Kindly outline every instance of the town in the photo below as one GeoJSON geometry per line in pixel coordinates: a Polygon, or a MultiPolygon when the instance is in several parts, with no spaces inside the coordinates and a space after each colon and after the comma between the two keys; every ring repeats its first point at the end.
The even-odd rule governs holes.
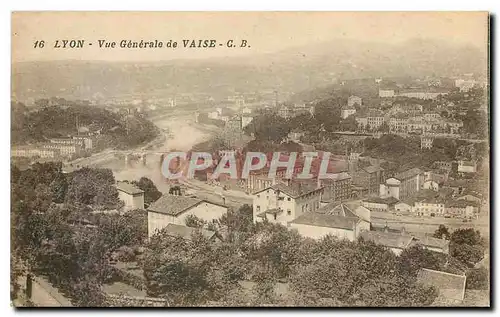
{"type": "MultiPolygon", "coordinates": [[[[429,21],[427,14],[373,13],[253,13],[237,16],[238,23],[220,26],[229,32],[223,38],[239,39],[247,52],[205,40],[184,40],[182,45],[207,46],[210,50],[165,50],[113,50],[101,50],[98,60],[87,45],[78,51],[79,60],[67,59],[72,50],[57,50],[55,61],[14,59],[12,66],[10,177],[11,195],[11,300],[13,307],[356,307],[490,307],[491,267],[490,88],[487,43],[476,43],[485,27],[484,13],[439,13],[429,21]],[[457,30],[436,23],[441,20],[450,25],[468,25],[461,32],[476,30],[477,36],[452,43],[450,34],[461,40],[457,30]],[[344,15],[355,15],[355,29],[346,22],[344,15]],[[268,27],[275,22],[281,26],[278,31],[268,27]]],[[[216,28],[213,23],[236,13],[180,13],[151,15],[138,38],[162,38],[158,30],[182,38],[213,38],[208,34],[186,32],[216,28]],[[147,33],[149,25],[156,25],[154,32],[147,33]]],[[[21,36],[32,38],[41,25],[57,26],[57,13],[47,20],[42,12],[36,19],[25,19],[12,25],[21,36]]],[[[115,38],[135,38],[128,21],[138,18],[121,11],[117,20],[101,13],[124,33],[115,38]]],[[[84,21],[74,16],[75,23],[89,23],[91,14],[84,21]]]]}

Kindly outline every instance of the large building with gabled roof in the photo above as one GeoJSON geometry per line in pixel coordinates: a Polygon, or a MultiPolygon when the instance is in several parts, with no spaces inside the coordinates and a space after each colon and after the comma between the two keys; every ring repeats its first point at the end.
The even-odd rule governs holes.
{"type": "Polygon", "coordinates": [[[305,213],[289,223],[289,227],[298,231],[302,236],[314,239],[320,239],[328,235],[334,236],[340,239],[346,239],[350,241],[355,241],[362,232],[370,230],[370,211],[363,207],[355,204],[343,203],[330,203],[313,212],[305,213]]]}
{"type": "Polygon", "coordinates": [[[195,216],[203,220],[208,221],[218,219],[228,211],[228,207],[223,205],[196,198],[173,195],[164,195],[156,201],[147,209],[148,213],[148,236],[150,237],[167,226],[168,224],[185,225],[186,218],[191,215],[195,216]]]}

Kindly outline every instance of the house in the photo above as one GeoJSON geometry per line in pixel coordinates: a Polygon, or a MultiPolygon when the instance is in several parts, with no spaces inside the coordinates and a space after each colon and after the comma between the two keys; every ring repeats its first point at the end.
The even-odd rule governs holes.
{"type": "Polygon", "coordinates": [[[206,221],[211,221],[215,219],[218,219],[228,211],[228,207],[223,205],[191,197],[172,195],[164,195],[155,202],[147,209],[148,213],[148,236],[151,237],[158,231],[164,228],[169,224],[185,225],[186,218],[191,215],[195,216],[206,221]]]}
{"type": "Polygon", "coordinates": [[[467,179],[448,179],[443,186],[443,187],[452,189],[454,194],[452,195],[457,196],[462,195],[467,189],[469,185],[469,183],[467,179]]]}
{"type": "Polygon", "coordinates": [[[415,238],[412,236],[399,233],[384,232],[376,231],[365,231],[360,234],[360,237],[367,241],[371,241],[377,244],[383,245],[388,248],[397,255],[399,255],[415,241],[415,238]]]}
{"type": "Polygon", "coordinates": [[[404,201],[399,201],[399,202],[395,204],[394,208],[396,212],[401,213],[411,213],[413,206],[413,205],[408,202],[404,201]]]}
{"type": "Polygon", "coordinates": [[[124,210],[144,209],[144,191],[131,184],[124,182],[118,182],[115,187],[118,191],[118,198],[124,202],[124,210]]]}
{"type": "Polygon", "coordinates": [[[394,209],[395,204],[399,202],[396,198],[390,196],[385,198],[375,197],[370,197],[363,200],[362,201],[362,206],[363,206],[373,211],[382,211],[387,212],[394,209]]]}
{"type": "Polygon", "coordinates": [[[280,182],[257,192],[253,193],[253,218],[255,222],[267,220],[271,222],[280,223],[284,225],[307,212],[313,212],[320,208],[320,204],[323,187],[306,182],[293,182],[289,181],[287,184],[280,182]]]}
{"type": "Polygon", "coordinates": [[[188,226],[169,223],[164,229],[167,235],[174,237],[180,237],[186,240],[190,241],[195,233],[200,233],[205,238],[211,242],[220,242],[221,240],[220,236],[214,231],[209,230],[205,229],[188,227],[188,226]]]}
{"type": "Polygon", "coordinates": [[[448,200],[445,205],[445,214],[449,216],[461,218],[474,218],[478,216],[479,210],[479,206],[476,202],[464,200],[448,200]]]}
{"type": "Polygon", "coordinates": [[[417,215],[426,216],[444,216],[445,214],[445,203],[443,200],[434,198],[428,198],[421,201],[415,202],[415,206],[414,206],[413,210],[417,215]]]}
{"type": "Polygon", "coordinates": [[[432,286],[436,288],[439,292],[438,299],[440,298],[453,300],[461,302],[464,299],[466,282],[466,275],[461,275],[453,274],[445,272],[423,268],[419,270],[416,281],[426,286],[432,286]]]}
{"type": "Polygon", "coordinates": [[[356,107],[355,109],[354,105],[346,105],[341,108],[341,115],[342,119],[345,119],[350,116],[356,113],[356,107]]]}
{"type": "Polygon", "coordinates": [[[340,239],[346,239],[353,242],[362,232],[370,230],[370,211],[361,206],[357,206],[341,203],[331,203],[313,212],[309,212],[305,213],[288,223],[290,229],[296,229],[302,236],[314,239],[320,239],[328,235],[332,235],[340,239]]]}
{"type": "Polygon", "coordinates": [[[412,235],[416,240],[412,242],[412,244],[419,245],[420,245],[424,248],[431,251],[446,254],[450,253],[449,252],[449,241],[445,239],[441,239],[426,235],[427,234],[413,233],[412,234],[412,235]]]}

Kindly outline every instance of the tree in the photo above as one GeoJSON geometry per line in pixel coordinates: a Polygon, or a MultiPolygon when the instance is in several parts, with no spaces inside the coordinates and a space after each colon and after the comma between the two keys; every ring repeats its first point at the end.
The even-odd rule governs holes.
{"type": "Polygon", "coordinates": [[[189,227],[198,228],[202,228],[206,225],[206,221],[194,215],[188,215],[185,219],[185,225],[189,227]]]}
{"type": "Polygon", "coordinates": [[[450,242],[450,255],[457,259],[468,266],[468,267],[472,267],[483,258],[484,254],[483,250],[479,245],[459,244],[454,242],[450,242]]]}
{"type": "Polygon", "coordinates": [[[470,289],[485,290],[489,288],[489,272],[486,268],[482,267],[478,268],[473,268],[468,271],[466,275],[467,275],[466,289],[470,289]]]}
{"type": "Polygon", "coordinates": [[[398,268],[405,274],[412,276],[416,276],[418,272],[421,268],[424,268],[436,270],[441,270],[444,264],[444,259],[439,257],[435,252],[428,250],[424,248],[420,245],[416,245],[411,247],[404,250],[399,257],[399,261],[398,268]]]}
{"type": "Polygon", "coordinates": [[[195,234],[190,241],[184,239],[179,237],[171,237],[164,229],[152,237],[147,247],[143,262],[143,268],[146,281],[146,289],[148,296],[167,298],[172,306],[200,305],[206,302],[210,298],[210,294],[216,291],[217,286],[210,283],[209,272],[213,264],[211,260],[214,255],[211,245],[201,234],[195,234]]]}
{"type": "Polygon", "coordinates": [[[450,238],[450,234],[448,228],[444,225],[440,224],[438,228],[433,235],[433,237],[440,239],[444,239],[449,240],[450,238]]]}
{"type": "Polygon", "coordinates": [[[119,208],[122,203],[118,198],[118,191],[114,185],[115,181],[112,171],[110,169],[88,168],[87,167],[75,171],[71,174],[66,197],[66,203],[78,203],[86,205],[92,205],[98,208],[109,209],[114,209],[119,208]]]}
{"type": "Polygon", "coordinates": [[[464,229],[458,229],[452,232],[450,240],[452,244],[453,243],[454,243],[458,245],[466,244],[471,246],[478,245],[482,245],[484,242],[483,238],[482,238],[479,230],[475,230],[472,228],[468,228],[464,229]]]}
{"type": "Polygon", "coordinates": [[[133,181],[132,184],[133,184],[139,188],[144,191],[144,201],[147,206],[148,206],[155,201],[159,199],[162,195],[162,194],[157,188],[153,181],[148,178],[144,177],[141,177],[139,181],[133,181]]]}

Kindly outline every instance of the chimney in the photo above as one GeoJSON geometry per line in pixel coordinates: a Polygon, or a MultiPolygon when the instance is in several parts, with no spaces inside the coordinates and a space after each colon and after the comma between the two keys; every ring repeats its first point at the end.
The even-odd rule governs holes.
{"type": "Polygon", "coordinates": [[[401,231],[401,235],[406,235],[407,232],[406,231],[405,226],[403,226],[401,231]]]}

